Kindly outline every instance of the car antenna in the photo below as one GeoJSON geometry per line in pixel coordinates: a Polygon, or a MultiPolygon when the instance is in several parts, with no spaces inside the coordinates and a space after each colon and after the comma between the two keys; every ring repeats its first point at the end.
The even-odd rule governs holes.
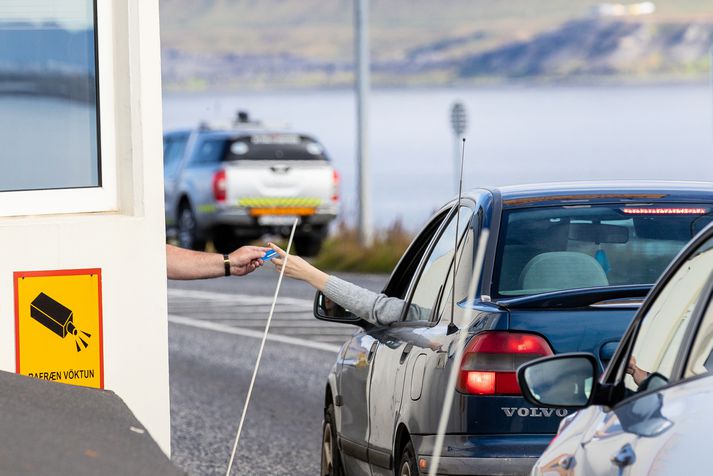
{"type": "Polygon", "coordinates": [[[458,198],[456,210],[456,222],[455,243],[453,261],[453,272],[451,298],[452,296],[451,319],[447,329],[447,335],[450,335],[456,332],[459,328],[454,324],[455,304],[455,289],[457,265],[459,234],[460,207],[462,199],[462,189],[464,165],[464,155],[466,138],[462,137],[461,154],[461,160],[459,178],[459,183],[458,198]]]}

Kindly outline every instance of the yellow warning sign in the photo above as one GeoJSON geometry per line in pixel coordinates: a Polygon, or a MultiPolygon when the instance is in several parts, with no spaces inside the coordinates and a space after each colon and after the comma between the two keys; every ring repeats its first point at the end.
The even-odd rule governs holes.
{"type": "Polygon", "coordinates": [[[41,379],[98,388],[103,388],[103,347],[102,322],[101,269],[78,269],[71,270],[14,272],[15,307],[16,369],[17,373],[41,379]]]}

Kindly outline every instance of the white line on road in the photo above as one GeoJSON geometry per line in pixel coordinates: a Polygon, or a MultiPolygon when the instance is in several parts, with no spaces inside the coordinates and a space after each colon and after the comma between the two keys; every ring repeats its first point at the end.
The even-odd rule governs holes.
{"type": "MultiPolygon", "coordinates": [[[[250,304],[259,305],[263,304],[270,305],[273,300],[269,297],[257,296],[253,295],[220,293],[216,292],[183,289],[169,288],[168,295],[173,298],[180,298],[203,299],[215,302],[215,301],[228,302],[238,304],[250,304]]],[[[296,305],[311,308],[313,304],[312,300],[288,297],[284,297],[280,299],[280,305],[296,305]]]]}
{"type": "MultiPolygon", "coordinates": [[[[321,330],[325,329],[330,330],[338,330],[343,334],[349,333],[353,332],[353,328],[340,324],[327,324],[321,321],[313,322],[317,320],[310,315],[308,318],[301,319],[297,318],[286,318],[277,320],[273,318],[272,327],[305,329],[309,328],[313,329],[321,330]]],[[[264,328],[265,324],[265,319],[257,319],[237,317],[205,318],[194,318],[201,321],[206,321],[226,323],[239,323],[238,327],[259,327],[264,328]]],[[[186,314],[182,312],[177,312],[172,315],[183,316],[186,314]]]]}
{"type": "MultiPolygon", "coordinates": [[[[169,315],[168,319],[171,323],[218,332],[252,338],[262,339],[264,332],[247,329],[238,328],[222,324],[185,317],[173,315],[169,315]]],[[[339,351],[340,347],[335,345],[303,339],[273,334],[268,334],[267,340],[293,345],[336,353],[339,351]]]]}

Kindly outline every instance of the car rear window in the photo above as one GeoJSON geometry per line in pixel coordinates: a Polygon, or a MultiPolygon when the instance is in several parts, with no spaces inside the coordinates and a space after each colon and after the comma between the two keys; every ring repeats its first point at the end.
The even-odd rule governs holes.
{"type": "Polygon", "coordinates": [[[225,161],[244,160],[328,160],[323,146],[319,142],[307,136],[295,134],[267,133],[243,137],[229,141],[224,157],[225,161]]]}
{"type": "Polygon", "coordinates": [[[522,296],[571,289],[620,285],[653,284],[672,259],[695,234],[711,222],[711,205],[656,204],[643,206],[612,205],[608,206],[568,206],[505,210],[499,242],[494,283],[494,294],[498,296],[522,296]]]}

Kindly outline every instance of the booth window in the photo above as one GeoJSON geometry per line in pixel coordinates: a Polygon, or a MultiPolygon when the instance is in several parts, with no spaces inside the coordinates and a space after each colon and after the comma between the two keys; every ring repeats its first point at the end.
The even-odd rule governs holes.
{"type": "Polygon", "coordinates": [[[100,150],[96,17],[94,0],[24,0],[0,3],[0,145],[0,192],[101,187],[102,181],[100,150]]]}

